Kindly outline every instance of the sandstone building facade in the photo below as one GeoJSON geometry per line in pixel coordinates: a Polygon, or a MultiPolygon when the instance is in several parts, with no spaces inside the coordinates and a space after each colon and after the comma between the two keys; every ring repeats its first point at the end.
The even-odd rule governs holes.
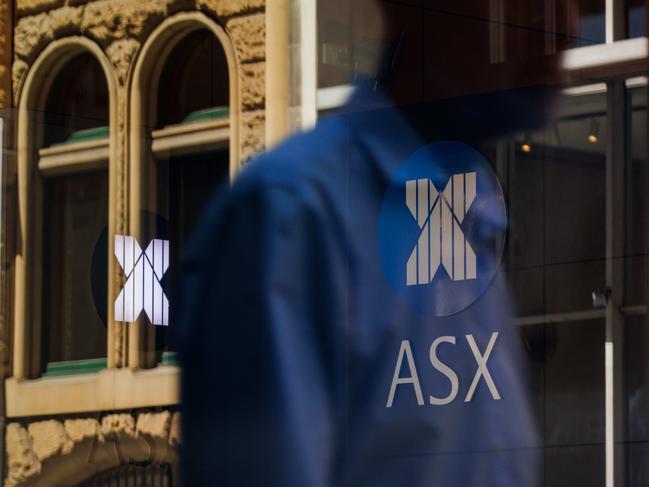
{"type": "MultiPolygon", "coordinates": [[[[190,220],[197,206],[187,202],[182,215],[170,216],[170,204],[195,189],[173,183],[178,180],[200,182],[201,178],[232,179],[245,162],[266,145],[266,136],[280,138],[284,116],[270,129],[267,125],[267,57],[277,56],[271,86],[286,79],[286,55],[274,53],[266,41],[268,16],[276,9],[286,14],[285,1],[266,9],[265,0],[6,0],[0,2],[0,119],[3,123],[4,176],[2,255],[2,373],[6,379],[2,403],[4,422],[3,460],[6,486],[109,485],[118,478],[178,485],[178,449],[180,445],[179,370],[164,332],[148,323],[145,312],[134,325],[115,320],[113,305],[128,276],[115,255],[114,235],[131,235],[143,243],[160,236],[153,218],[190,220]],[[92,238],[104,226],[92,257],[100,259],[99,271],[75,264],[86,255],[54,254],[56,245],[92,238]],[[103,326],[97,343],[78,322],[89,316],[103,326]],[[216,153],[220,166],[217,174],[199,165],[216,153]],[[199,161],[198,172],[177,165],[184,156],[199,161]],[[78,334],[83,354],[64,345],[78,334]],[[78,279],[91,290],[77,300],[78,279]],[[91,188],[100,188],[101,202],[88,197],[91,188]],[[106,212],[105,221],[89,222],[98,210],[106,212]],[[209,76],[206,84],[197,79],[201,64],[209,76]],[[90,315],[86,301],[97,306],[90,315]],[[60,119],[47,118],[54,112],[60,119]]],[[[282,50],[287,38],[285,22],[278,33],[268,35],[282,50]]],[[[164,229],[169,234],[184,242],[187,227],[164,229]]]]}

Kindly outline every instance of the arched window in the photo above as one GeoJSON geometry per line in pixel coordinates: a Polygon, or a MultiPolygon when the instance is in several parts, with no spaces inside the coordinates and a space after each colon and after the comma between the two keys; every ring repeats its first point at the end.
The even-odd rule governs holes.
{"type": "MultiPolygon", "coordinates": [[[[143,47],[134,75],[133,105],[132,110],[133,124],[131,160],[141,181],[131,180],[131,230],[144,249],[153,239],[169,240],[169,266],[161,282],[172,308],[174,303],[173,289],[181,257],[208,201],[218,188],[227,188],[236,154],[237,98],[236,62],[233,50],[222,28],[200,14],[179,14],[151,36],[147,45],[143,47]]],[[[152,367],[160,363],[173,362],[173,345],[170,341],[172,323],[167,327],[152,324],[148,317],[140,316],[139,326],[130,328],[130,348],[129,365],[136,367],[152,367]]]]}
{"type": "Polygon", "coordinates": [[[200,29],[189,34],[174,47],[166,60],[159,82],[157,101],[157,128],[183,123],[214,119],[226,114],[229,106],[229,88],[227,60],[223,49],[213,34],[208,29],[200,29]]]}
{"type": "MultiPolygon", "coordinates": [[[[157,167],[158,212],[168,223],[168,236],[170,244],[170,261],[175,264],[179,262],[201,214],[209,198],[217,188],[228,181],[229,165],[229,136],[227,132],[229,121],[229,89],[227,60],[223,49],[213,34],[205,28],[189,34],[176,45],[165,62],[159,82],[156,129],[153,133],[153,149],[157,167]],[[160,144],[168,134],[186,130],[188,134],[200,133],[201,127],[207,128],[207,138],[174,147],[170,145],[159,151],[160,144]],[[213,137],[220,129],[222,137],[213,137]]],[[[168,329],[158,328],[156,332],[156,348],[162,352],[174,348],[169,339],[168,329]]],[[[167,279],[170,300],[173,305],[173,293],[177,264],[169,267],[167,279]]]]}
{"type": "MultiPolygon", "coordinates": [[[[106,347],[107,254],[106,245],[108,218],[108,177],[109,99],[107,82],[102,69],[95,57],[88,52],[74,56],[62,65],[44,92],[43,114],[34,124],[34,144],[38,151],[37,162],[36,186],[40,188],[40,218],[35,221],[36,231],[41,232],[42,239],[34,239],[36,263],[34,272],[42,272],[42,279],[35,279],[33,299],[40,300],[40,341],[37,332],[35,348],[40,346],[40,360],[35,370],[48,376],[105,367],[106,347]],[[42,281],[42,290],[36,287],[42,281]]],[[[38,309],[38,301],[27,304],[38,309]]]]}
{"type": "Polygon", "coordinates": [[[55,78],[47,96],[44,116],[46,123],[43,145],[47,146],[70,141],[70,137],[77,133],[77,140],[80,131],[85,131],[86,139],[93,129],[103,129],[107,136],[108,112],[108,89],[104,74],[97,60],[89,53],[84,53],[76,56],[66,63],[55,78]]]}
{"type": "Polygon", "coordinates": [[[189,239],[206,201],[219,185],[227,181],[229,168],[228,136],[225,131],[220,139],[213,137],[181,146],[168,146],[160,149],[160,143],[168,133],[196,129],[202,126],[227,128],[229,117],[229,90],[227,62],[224,51],[212,33],[203,28],[186,36],[171,52],[164,65],[159,82],[156,127],[154,134],[153,150],[158,168],[158,211],[169,221],[169,235],[172,257],[179,257],[189,239]]]}

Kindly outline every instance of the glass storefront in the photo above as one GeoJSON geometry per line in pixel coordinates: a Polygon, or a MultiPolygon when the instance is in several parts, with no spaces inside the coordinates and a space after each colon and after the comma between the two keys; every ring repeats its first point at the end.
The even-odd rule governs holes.
{"type": "Polygon", "coordinates": [[[75,2],[9,2],[0,13],[0,357],[4,385],[0,400],[2,485],[255,485],[262,480],[270,485],[488,485],[641,487],[649,484],[649,150],[647,134],[647,4],[634,0],[453,1],[331,0],[152,2],[87,0],[75,2]]]}

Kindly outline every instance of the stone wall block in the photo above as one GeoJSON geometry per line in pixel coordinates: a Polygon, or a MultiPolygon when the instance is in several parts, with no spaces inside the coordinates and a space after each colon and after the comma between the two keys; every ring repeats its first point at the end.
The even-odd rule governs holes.
{"type": "Polygon", "coordinates": [[[9,104],[9,94],[6,87],[7,83],[4,81],[8,79],[9,75],[7,68],[3,65],[0,65],[0,109],[7,107],[9,104]]]}
{"type": "Polygon", "coordinates": [[[123,39],[130,37],[141,38],[147,34],[166,14],[166,0],[99,0],[85,5],[81,23],[81,30],[90,35],[103,45],[107,45],[116,40],[123,39]]]}
{"type": "Polygon", "coordinates": [[[11,59],[12,57],[11,46],[13,34],[13,21],[10,1],[0,1],[0,109],[10,106],[11,98],[11,59]]]}
{"type": "Polygon", "coordinates": [[[123,435],[127,437],[135,438],[136,431],[135,428],[135,421],[132,415],[124,413],[119,414],[111,414],[103,417],[101,424],[101,432],[104,437],[109,438],[115,437],[117,435],[123,435]]]}
{"type": "Polygon", "coordinates": [[[64,426],[66,433],[70,440],[76,444],[84,441],[93,439],[96,437],[103,441],[103,435],[101,432],[101,427],[98,421],[92,418],[88,418],[86,419],[69,419],[64,421],[64,426]]]}
{"type": "Polygon", "coordinates": [[[32,14],[59,7],[64,5],[65,0],[16,0],[16,10],[19,17],[21,17],[32,14]]]}
{"type": "Polygon", "coordinates": [[[167,440],[172,416],[170,411],[164,411],[159,413],[141,413],[138,417],[136,427],[137,435],[146,435],[150,437],[167,440]]]}
{"type": "Polygon", "coordinates": [[[42,462],[47,459],[58,454],[64,454],[70,452],[74,444],[67,435],[63,424],[55,420],[47,420],[31,423],[28,427],[29,434],[31,438],[33,449],[39,460],[42,462]]]}
{"type": "Polygon", "coordinates": [[[94,472],[100,472],[121,462],[147,462],[176,464],[178,460],[178,447],[180,443],[180,413],[162,410],[158,412],[143,412],[138,415],[125,413],[115,413],[104,416],[101,422],[94,418],[80,418],[61,420],[46,420],[34,421],[25,427],[18,423],[7,424],[5,439],[7,464],[7,475],[4,485],[10,487],[74,485],[94,472]]]}
{"type": "Polygon", "coordinates": [[[149,458],[154,461],[163,464],[171,453],[173,456],[173,451],[170,447],[168,440],[170,424],[171,424],[172,413],[168,411],[153,413],[145,412],[140,414],[137,419],[137,437],[145,442],[148,446],[149,454],[149,458]]]}
{"type": "Polygon", "coordinates": [[[258,14],[235,18],[227,23],[227,30],[237,51],[239,61],[244,63],[248,62],[263,61],[265,58],[265,13],[258,14]]]}
{"type": "Polygon", "coordinates": [[[134,39],[124,39],[113,42],[107,49],[108,56],[115,67],[118,78],[121,84],[125,83],[132,61],[140,45],[138,41],[134,39]]]}
{"type": "Polygon", "coordinates": [[[244,110],[253,110],[263,108],[265,103],[265,62],[248,64],[242,64],[240,72],[241,96],[241,103],[244,110]]]}
{"type": "Polygon", "coordinates": [[[80,27],[82,15],[82,7],[71,7],[67,6],[62,8],[51,11],[50,13],[52,29],[55,36],[63,36],[78,33],[80,27]]]}
{"type": "Polygon", "coordinates": [[[53,39],[53,31],[51,21],[51,17],[45,13],[22,18],[15,27],[14,38],[14,46],[15,54],[20,57],[28,60],[35,56],[40,50],[44,46],[53,39]]]}
{"type": "Polygon", "coordinates": [[[8,473],[4,486],[11,487],[20,484],[38,475],[41,470],[41,464],[32,448],[31,439],[26,429],[19,424],[12,423],[7,426],[6,433],[6,449],[8,473]]]}
{"type": "Polygon", "coordinates": [[[230,17],[247,13],[262,9],[264,8],[266,1],[264,0],[199,0],[199,6],[214,13],[223,19],[224,18],[230,17]]]}
{"type": "Polygon", "coordinates": [[[243,112],[241,115],[241,149],[240,160],[244,163],[251,159],[254,155],[265,149],[265,110],[258,110],[250,112],[243,112]]]}
{"type": "Polygon", "coordinates": [[[175,411],[171,419],[169,431],[168,441],[171,446],[179,446],[181,443],[181,413],[175,411]]]}

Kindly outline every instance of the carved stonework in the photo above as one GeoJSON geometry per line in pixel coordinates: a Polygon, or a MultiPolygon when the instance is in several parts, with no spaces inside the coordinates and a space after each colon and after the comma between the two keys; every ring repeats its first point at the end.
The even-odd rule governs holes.
{"type": "Polygon", "coordinates": [[[8,474],[4,484],[9,487],[32,485],[66,485],[84,480],[93,474],[123,463],[140,462],[155,462],[176,464],[178,456],[177,449],[180,445],[179,428],[179,412],[162,411],[157,413],[143,412],[139,414],[119,413],[106,415],[99,421],[95,418],[67,419],[63,422],[53,419],[32,422],[26,426],[16,423],[10,423],[6,430],[8,474]]]}
{"type": "Polygon", "coordinates": [[[116,40],[128,38],[141,38],[166,16],[166,0],[99,0],[87,4],[84,8],[81,26],[81,31],[88,34],[103,45],[107,45],[116,40]]]}
{"type": "Polygon", "coordinates": [[[69,453],[73,447],[73,443],[65,432],[65,427],[61,422],[53,420],[34,422],[28,426],[29,435],[32,440],[32,448],[38,459],[42,462],[47,459],[56,455],[69,453]]]}
{"type": "Polygon", "coordinates": [[[54,37],[51,22],[51,16],[47,13],[43,13],[36,15],[27,17],[20,19],[15,28],[14,37],[14,46],[15,54],[20,58],[27,61],[32,61],[36,53],[43,49],[54,37]]]}
{"type": "Polygon", "coordinates": [[[140,45],[138,41],[134,39],[122,39],[112,43],[106,50],[109,58],[115,67],[119,82],[123,85],[125,83],[131,64],[140,45]]]}
{"type": "Polygon", "coordinates": [[[263,10],[266,0],[199,0],[199,4],[201,8],[211,11],[221,18],[224,19],[234,16],[263,10]]]}
{"type": "Polygon", "coordinates": [[[65,0],[16,0],[16,7],[18,16],[21,17],[32,14],[59,7],[65,5],[65,0]]]}
{"type": "Polygon", "coordinates": [[[265,15],[262,13],[258,14],[235,18],[228,22],[226,27],[232,41],[237,51],[238,57],[240,62],[245,63],[263,61],[265,58],[265,15]]]}
{"type": "Polygon", "coordinates": [[[12,423],[7,426],[6,433],[6,449],[7,455],[8,475],[5,481],[5,486],[9,487],[19,485],[39,475],[41,470],[41,464],[36,454],[33,449],[31,438],[26,429],[16,423],[12,423]]]}
{"type": "Polygon", "coordinates": [[[258,62],[260,63],[244,64],[241,67],[240,77],[241,89],[241,103],[244,111],[253,111],[259,109],[263,109],[265,102],[265,62],[258,62]]]}
{"type": "Polygon", "coordinates": [[[66,35],[74,34],[78,33],[81,22],[83,11],[82,7],[65,7],[54,10],[50,13],[52,31],[55,36],[60,37],[66,35]]]}
{"type": "Polygon", "coordinates": [[[243,112],[241,118],[241,147],[240,160],[242,165],[249,161],[253,156],[264,149],[265,143],[265,113],[263,109],[255,111],[243,112]]]}
{"type": "Polygon", "coordinates": [[[11,60],[12,24],[12,19],[11,2],[0,2],[0,109],[7,108],[10,104],[11,82],[11,60]]]}
{"type": "Polygon", "coordinates": [[[65,430],[70,440],[74,443],[80,443],[80,442],[95,438],[99,439],[100,441],[104,441],[104,439],[99,422],[93,418],[89,418],[85,419],[71,419],[65,420],[64,424],[65,430]]]}

